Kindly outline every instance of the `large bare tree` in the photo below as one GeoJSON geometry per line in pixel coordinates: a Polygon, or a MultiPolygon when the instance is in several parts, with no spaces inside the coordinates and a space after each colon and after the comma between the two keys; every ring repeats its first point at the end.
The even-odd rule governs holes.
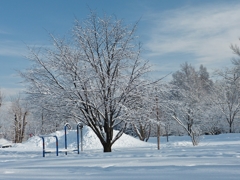
{"type": "Polygon", "coordinates": [[[159,91],[159,106],[161,110],[164,115],[172,118],[190,137],[194,146],[198,145],[198,138],[200,134],[199,125],[200,118],[202,110],[201,109],[198,105],[199,100],[198,99],[198,95],[195,94],[188,91],[183,90],[176,86],[171,84],[169,84],[164,87],[162,87],[159,91]]]}
{"type": "Polygon", "coordinates": [[[104,152],[111,152],[112,145],[121,137],[126,127],[127,122],[132,119],[131,114],[134,104],[138,99],[137,89],[147,84],[143,79],[144,74],[148,71],[148,67],[147,62],[142,62],[140,56],[140,47],[136,40],[134,33],[136,28],[136,24],[132,27],[123,24],[122,20],[117,20],[110,17],[98,18],[95,13],[91,13],[88,19],[82,22],[76,21],[73,30],[73,38],[66,40],[60,40],[52,36],[54,47],[42,50],[37,49],[32,49],[29,58],[34,64],[28,71],[21,73],[28,84],[28,93],[33,102],[39,105],[49,111],[55,112],[63,117],[67,117],[82,122],[93,130],[102,144],[104,152]],[[118,124],[123,124],[122,128],[114,136],[113,131],[118,124]]]}

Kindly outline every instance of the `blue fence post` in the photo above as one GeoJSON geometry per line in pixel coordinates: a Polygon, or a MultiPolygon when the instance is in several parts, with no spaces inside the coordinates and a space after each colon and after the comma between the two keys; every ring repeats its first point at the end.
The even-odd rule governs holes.
{"type": "Polygon", "coordinates": [[[54,136],[56,139],[56,155],[57,157],[59,152],[58,151],[58,139],[56,135],[54,136]]]}
{"type": "MultiPolygon", "coordinates": [[[[66,123],[64,127],[65,133],[65,149],[67,150],[67,127],[69,129],[71,129],[71,127],[69,123],[66,123]]],[[[67,152],[66,150],[65,155],[67,155],[67,152]]]]}
{"type": "Polygon", "coordinates": [[[79,155],[79,123],[77,126],[77,151],[79,155]]]}
{"type": "Polygon", "coordinates": [[[83,124],[80,128],[81,132],[81,151],[83,151],[83,124]]]}
{"type": "Polygon", "coordinates": [[[45,157],[45,144],[44,137],[41,137],[43,144],[43,157],[45,157]]]}

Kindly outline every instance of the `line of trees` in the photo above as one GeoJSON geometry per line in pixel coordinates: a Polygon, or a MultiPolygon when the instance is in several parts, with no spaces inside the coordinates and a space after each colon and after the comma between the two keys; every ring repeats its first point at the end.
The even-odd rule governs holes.
{"type": "MultiPolygon", "coordinates": [[[[53,47],[45,49],[35,49],[29,48],[30,54],[28,58],[34,65],[20,74],[24,79],[27,86],[27,94],[23,101],[19,97],[13,101],[10,107],[11,125],[11,137],[14,142],[22,142],[30,132],[34,134],[46,134],[60,129],[65,122],[81,122],[92,129],[102,144],[104,152],[111,152],[113,144],[121,137],[124,132],[137,136],[141,141],[148,141],[150,136],[158,136],[158,146],[160,150],[160,136],[164,134],[167,138],[171,135],[189,135],[194,146],[198,144],[200,135],[207,134],[231,133],[240,131],[239,117],[240,105],[240,60],[235,58],[232,62],[232,67],[216,71],[214,82],[210,77],[206,67],[201,65],[197,71],[190,63],[183,63],[177,72],[172,74],[172,79],[169,83],[162,80],[152,81],[147,78],[150,71],[149,63],[141,59],[141,46],[137,41],[135,34],[137,24],[130,26],[126,25],[120,20],[110,17],[99,18],[94,12],[84,22],[76,21],[73,30],[72,39],[59,39],[51,35],[53,47]],[[113,133],[114,129],[118,130],[117,135],[113,133]]],[[[240,57],[239,47],[232,44],[231,48],[236,55],[240,57]]],[[[4,131],[2,125],[7,122],[0,122],[0,130],[4,131]]],[[[0,92],[0,107],[2,102],[2,96],[0,92]]]]}

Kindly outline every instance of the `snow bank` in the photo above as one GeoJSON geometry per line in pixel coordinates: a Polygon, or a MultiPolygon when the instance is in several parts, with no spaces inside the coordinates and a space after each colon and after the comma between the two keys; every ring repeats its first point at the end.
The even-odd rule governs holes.
{"type": "MultiPolygon", "coordinates": [[[[98,138],[92,130],[88,127],[84,127],[83,130],[83,148],[84,150],[97,149],[102,149],[102,146],[98,138]]],[[[113,148],[117,148],[138,147],[143,147],[150,146],[147,142],[143,142],[135,138],[125,134],[123,134],[120,139],[115,142],[113,146],[113,148]]],[[[77,149],[77,131],[75,130],[68,130],[67,133],[67,137],[68,149],[77,149]]],[[[33,147],[42,147],[42,139],[37,136],[30,138],[28,141],[23,144],[24,146],[33,147]]],[[[50,135],[55,135],[58,137],[59,143],[59,148],[64,148],[65,146],[65,141],[64,130],[60,131],[55,132],[57,133],[53,133],[50,135]]],[[[45,144],[47,148],[55,148],[55,140],[54,136],[49,138],[45,138],[45,144]]],[[[114,137],[118,132],[119,131],[114,131],[114,137]]]]}
{"type": "Polygon", "coordinates": [[[1,138],[0,141],[0,146],[3,145],[7,144],[11,144],[11,142],[3,138],[1,138]]]}
{"type": "Polygon", "coordinates": [[[0,141],[0,148],[8,147],[12,146],[12,143],[9,141],[3,138],[1,138],[0,141]]]}
{"type": "MultiPolygon", "coordinates": [[[[103,180],[112,179],[117,180],[128,179],[147,180],[145,179],[157,180],[161,179],[196,180],[208,179],[215,180],[239,180],[240,174],[240,152],[239,148],[240,144],[240,134],[224,134],[215,136],[209,135],[202,138],[199,146],[192,147],[190,137],[186,136],[173,136],[169,137],[170,142],[166,142],[166,137],[161,137],[161,147],[160,152],[155,148],[149,147],[149,145],[131,137],[124,135],[116,142],[115,147],[144,146],[139,148],[118,149],[113,153],[90,153],[96,151],[85,151],[85,153],[73,153],[66,156],[63,153],[57,157],[53,154],[47,158],[42,157],[41,149],[42,142],[39,137],[34,137],[24,144],[18,144],[13,148],[0,148],[0,179],[14,180],[18,179],[51,180],[58,180],[67,179],[76,180],[80,179],[103,180]],[[29,147],[35,145],[36,149],[29,147]]],[[[99,147],[102,152],[101,146],[93,132],[88,128],[84,128],[84,138],[85,148],[94,148],[99,147]]],[[[68,134],[69,145],[75,143],[76,135],[76,131],[69,131],[68,134]]],[[[64,131],[55,132],[61,141],[64,140],[64,131]]],[[[47,140],[49,146],[54,147],[54,138],[51,140],[47,140]]],[[[153,142],[156,148],[156,137],[150,138],[150,142],[153,142]]],[[[59,144],[60,148],[62,148],[64,144],[59,144]]]]}

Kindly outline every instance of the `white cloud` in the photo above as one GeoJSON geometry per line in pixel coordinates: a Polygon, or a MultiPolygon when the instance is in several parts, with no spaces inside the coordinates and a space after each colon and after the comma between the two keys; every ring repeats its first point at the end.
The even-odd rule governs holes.
{"type": "Polygon", "coordinates": [[[0,56],[17,57],[25,57],[29,54],[29,50],[28,47],[31,48],[51,48],[52,46],[50,43],[46,44],[46,41],[45,43],[40,41],[35,43],[36,42],[27,43],[19,41],[11,40],[3,40],[1,41],[0,42],[0,56]]]}
{"type": "Polygon", "coordinates": [[[26,55],[27,51],[27,49],[25,45],[24,44],[24,43],[21,44],[17,42],[11,41],[1,41],[0,44],[0,55],[3,56],[9,56],[13,57],[12,56],[16,57],[20,56],[22,57],[26,55]]]}
{"type": "MultiPolygon", "coordinates": [[[[199,7],[188,6],[173,10],[160,13],[151,13],[149,19],[153,25],[150,33],[150,38],[145,47],[150,51],[149,56],[154,57],[167,55],[175,53],[182,53],[191,54],[194,58],[197,64],[202,64],[212,66],[226,62],[230,63],[230,59],[234,56],[229,47],[231,43],[234,44],[239,44],[238,38],[240,37],[240,4],[233,4],[221,4],[203,5],[199,7]]],[[[178,60],[181,57],[177,57],[178,60]]]]}
{"type": "Polygon", "coordinates": [[[3,99],[3,103],[1,108],[0,109],[0,115],[2,111],[3,113],[4,111],[7,112],[7,111],[11,105],[12,98],[14,98],[18,96],[19,94],[23,93],[24,89],[22,88],[0,88],[0,90],[4,98],[3,99]]]}
{"type": "Polygon", "coordinates": [[[19,93],[23,92],[24,88],[0,88],[1,93],[2,93],[5,98],[6,99],[19,95],[19,93]]]}
{"type": "Polygon", "coordinates": [[[0,34],[10,34],[10,33],[2,29],[0,29],[0,34]]]}

